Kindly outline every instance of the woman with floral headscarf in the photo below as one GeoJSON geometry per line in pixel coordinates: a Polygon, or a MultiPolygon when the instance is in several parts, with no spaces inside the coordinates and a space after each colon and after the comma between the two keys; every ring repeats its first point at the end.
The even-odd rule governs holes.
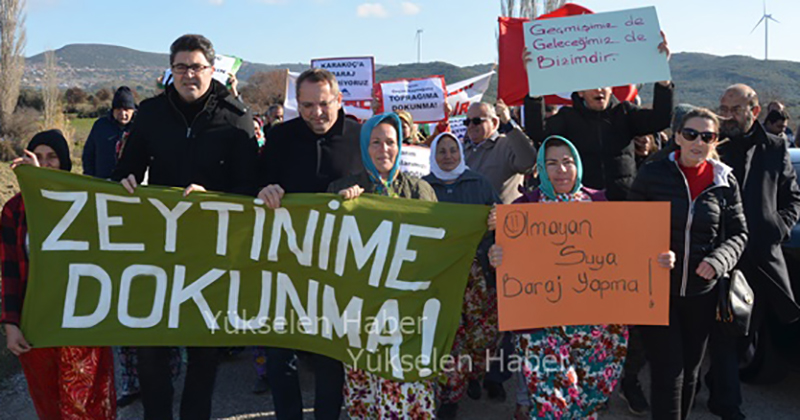
{"type": "MultiPolygon", "coordinates": [[[[524,360],[522,372],[529,397],[529,409],[523,404],[518,404],[516,417],[529,417],[533,419],[593,419],[610,396],[620,376],[627,349],[628,331],[625,325],[579,325],[575,326],[558,326],[517,332],[517,352],[524,360]],[[540,362],[546,357],[554,358],[554,362],[546,364],[552,369],[541,369],[540,362]]],[[[583,170],[579,154],[573,144],[565,138],[558,136],[549,136],[538,151],[537,167],[541,184],[537,189],[520,197],[515,203],[589,202],[606,200],[604,192],[582,187],[581,180],[583,170]]],[[[502,262],[502,247],[494,244],[488,254],[492,265],[497,268],[502,262]]],[[[658,263],[665,268],[671,268],[674,263],[674,254],[667,252],[658,255],[658,263]]]]}
{"type": "MultiPolygon", "coordinates": [[[[428,183],[420,179],[409,176],[399,171],[399,158],[402,142],[402,122],[396,114],[387,113],[372,117],[362,126],[360,137],[362,160],[365,168],[364,172],[332,182],[327,191],[339,194],[348,200],[358,198],[363,192],[393,197],[437,202],[436,194],[428,183]]],[[[433,381],[404,382],[389,380],[351,366],[346,366],[345,401],[349,417],[356,419],[409,418],[418,419],[433,418],[435,406],[433,381]]]]}

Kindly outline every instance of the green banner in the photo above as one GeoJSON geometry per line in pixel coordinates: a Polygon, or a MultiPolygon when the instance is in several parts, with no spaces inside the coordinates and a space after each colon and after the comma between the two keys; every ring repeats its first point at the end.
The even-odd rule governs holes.
{"type": "Polygon", "coordinates": [[[323,354],[391,379],[413,381],[435,375],[448,357],[461,316],[464,290],[476,247],[486,230],[488,207],[439,203],[366,195],[350,202],[330,194],[290,194],[283,199],[285,207],[272,211],[253,198],[215,193],[194,193],[186,197],[176,188],[141,187],[131,196],[119,184],[60,171],[23,166],[15,170],[22,189],[29,229],[30,273],[22,319],[24,335],[35,347],[68,346],[230,346],[259,345],[299,349],[323,354]]]}

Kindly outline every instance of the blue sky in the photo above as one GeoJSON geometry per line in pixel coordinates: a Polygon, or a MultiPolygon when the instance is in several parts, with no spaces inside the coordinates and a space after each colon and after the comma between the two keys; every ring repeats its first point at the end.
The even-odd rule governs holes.
{"type": "MultiPolygon", "coordinates": [[[[495,34],[500,7],[498,0],[129,0],[27,0],[27,56],[73,43],[102,43],[119,45],[145,51],[166,53],[172,40],[185,33],[202,33],[211,39],[219,53],[238,55],[248,61],[267,63],[306,62],[313,58],[374,55],[379,63],[394,64],[416,62],[415,30],[423,28],[421,61],[443,61],[465,66],[496,61],[495,34]]],[[[764,29],[750,33],[762,14],[762,0],[583,0],[578,3],[598,12],[655,5],[673,51],[704,52],[719,55],[741,54],[764,58],[764,29]]],[[[797,22],[800,17],[800,0],[772,0],[767,2],[768,12],[782,23],[770,25],[770,58],[800,61],[800,49],[793,42],[799,32],[797,22]]]]}

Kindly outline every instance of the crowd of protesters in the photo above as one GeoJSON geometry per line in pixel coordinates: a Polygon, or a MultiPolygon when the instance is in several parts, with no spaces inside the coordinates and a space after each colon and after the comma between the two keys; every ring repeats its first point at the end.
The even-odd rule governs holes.
{"type": "MultiPolygon", "coordinates": [[[[214,191],[259,197],[269,209],[279,208],[285,194],[330,192],[350,201],[365,193],[407,199],[481,205],[603,201],[670,201],[670,246],[656,257],[661,268],[671,270],[669,326],[578,325],[501,333],[498,329],[495,271],[503,262],[503,248],[494,243],[495,214],[493,209],[469,272],[460,322],[451,354],[472,357],[472,369],[443,372],[442,380],[392,381],[320,354],[308,353],[315,376],[314,413],[317,419],[338,419],[343,407],[352,419],[459,417],[458,404],[464,397],[505,401],[507,381],[513,377],[516,419],[583,419],[601,416],[616,388],[633,413],[660,419],[687,419],[691,413],[704,357],[710,357],[710,411],[723,419],[745,419],[738,376],[738,339],[720,331],[715,320],[719,278],[736,267],[743,271],[757,295],[752,330],[768,318],[789,324],[800,317],[780,247],[800,216],[800,190],[786,149],[795,142],[783,104],[769,103],[763,124],[757,119],[762,110],[755,90],[743,84],[734,85],[722,92],[717,112],[684,104],[673,108],[674,85],[668,81],[655,83],[652,108],[617,101],[609,87],[573,92],[572,105],[555,109],[542,98],[526,98],[523,113],[504,104],[473,103],[466,112],[466,139],[460,141],[442,121],[431,136],[421,134],[409,113],[384,113],[363,121],[346,116],[336,78],[326,70],[310,69],[296,79],[299,118],[284,121],[284,107],[273,104],[264,116],[253,116],[236,91],[212,79],[215,54],[210,40],[198,35],[184,35],[171,44],[170,63],[174,80],[161,94],[135,105],[131,91],[124,87],[115,92],[111,114],[96,121],[83,150],[83,173],[117,181],[132,195],[143,182],[183,188],[186,195],[214,191]],[[418,179],[399,170],[400,152],[408,144],[430,146],[430,174],[418,179]],[[538,370],[532,357],[553,354],[559,361],[557,370],[538,370]],[[638,374],[650,362],[651,397],[644,396],[638,374]],[[526,358],[520,370],[510,373],[507,359],[514,353],[526,358]]],[[[172,419],[174,385],[184,363],[186,372],[179,414],[184,419],[210,419],[218,363],[225,350],[211,347],[125,347],[116,349],[122,388],[114,387],[114,357],[110,348],[32,348],[19,328],[28,273],[27,228],[23,199],[19,193],[4,205],[1,221],[2,317],[8,349],[20,358],[37,414],[44,419],[114,419],[117,409],[141,398],[146,419],[172,419]]],[[[277,419],[301,419],[304,405],[298,377],[298,350],[257,346],[253,349],[255,394],[271,390],[277,419]]],[[[70,171],[72,162],[62,133],[52,130],[35,134],[22,157],[13,162],[70,171]]],[[[658,50],[670,56],[665,41],[658,50]]]]}

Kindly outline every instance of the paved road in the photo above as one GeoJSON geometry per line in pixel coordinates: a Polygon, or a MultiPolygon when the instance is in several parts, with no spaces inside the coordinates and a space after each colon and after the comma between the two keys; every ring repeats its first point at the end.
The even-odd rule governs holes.
{"type": "MultiPolygon", "coordinates": [[[[251,393],[250,388],[255,378],[249,353],[245,352],[231,360],[224,362],[220,367],[215,397],[213,413],[213,418],[226,420],[269,419],[274,418],[270,393],[258,396],[251,393]]],[[[744,390],[746,403],[744,409],[750,419],[779,420],[800,419],[800,373],[794,371],[786,381],[778,385],[753,387],[746,385],[744,390]]],[[[0,419],[23,420],[36,418],[22,375],[16,375],[5,381],[0,389],[0,419]]],[[[505,403],[498,403],[485,400],[474,401],[467,398],[461,405],[459,419],[511,419],[514,407],[513,401],[513,380],[506,383],[510,399],[505,403]]],[[[610,404],[610,411],[600,416],[604,419],[633,419],[638,418],[628,413],[623,402],[615,395],[610,404]]],[[[306,406],[310,406],[313,400],[313,382],[308,365],[301,362],[301,379],[306,406]]],[[[691,418],[701,420],[715,419],[706,409],[707,391],[700,393],[697,408],[691,418]]],[[[142,415],[141,404],[137,402],[119,411],[119,420],[140,419],[142,415]]],[[[313,419],[312,409],[308,409],[306,419],[313,419]]]]}

